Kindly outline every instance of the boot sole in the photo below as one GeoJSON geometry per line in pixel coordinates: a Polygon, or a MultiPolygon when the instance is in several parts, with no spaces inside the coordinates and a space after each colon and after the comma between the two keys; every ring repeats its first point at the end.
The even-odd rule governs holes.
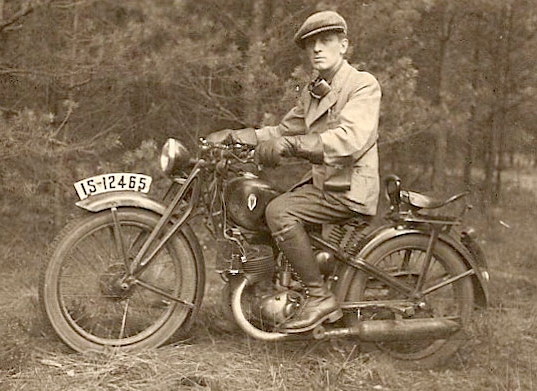
{"type": "Polygon", "coordinates": [[[342,318],[343,317],[343,313],[341,309],[338,309],[326,315],[317,321],[310,325],[302,328],[296,329],[278,329],[278,331],[285,333],[301,333],[309,331],[313,329],[326,321],[328,323],[333,323],[342,318]]]}

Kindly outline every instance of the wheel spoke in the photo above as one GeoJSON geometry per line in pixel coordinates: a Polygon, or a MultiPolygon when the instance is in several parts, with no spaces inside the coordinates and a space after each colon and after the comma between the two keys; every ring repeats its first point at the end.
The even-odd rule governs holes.
{"type": "Polygon", "coordinates": [[[126,323],[128,310],[130,300],[128,298],[125,302],[124,310],[121,324],[120,333],[118,339],[120,340],[124,338],[125,332],[126,323]]]}
{"type": "Polygon", "coordinates": [[[407,249],[403,251],[405,252],[404,253],[403,259],[400,270],[406,270],[408,269],[412,253],[413,252],[409,249],[407,249]]]}

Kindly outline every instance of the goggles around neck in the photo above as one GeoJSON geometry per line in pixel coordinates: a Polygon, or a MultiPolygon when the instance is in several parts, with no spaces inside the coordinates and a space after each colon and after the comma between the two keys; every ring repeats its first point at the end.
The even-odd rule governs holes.
{"type": "Polygon", "coordinates": [[[308,88],[310,94],[313,98],[318,99],[320,100],[330,92],[331,88],[328,82],[323,78],[317,78],[311,82],[308,88]]]}

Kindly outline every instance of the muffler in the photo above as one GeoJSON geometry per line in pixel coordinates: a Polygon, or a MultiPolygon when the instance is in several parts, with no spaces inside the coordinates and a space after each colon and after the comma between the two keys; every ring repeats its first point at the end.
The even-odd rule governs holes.
{"type": "Polygon", "coordinates": [[[422,319],[394,320],[374,320],[362,321],[355,326],[330,329],[325,329],[322,325],[313,330],[313,335],[315,339],[333,338],[351,336],[356,336],[361,340],[367,342],[382,342],[412,340],[442,339],[447,337],[459,330],[461,326],[457,321],[446,318],[426,318],[422,319]]]}

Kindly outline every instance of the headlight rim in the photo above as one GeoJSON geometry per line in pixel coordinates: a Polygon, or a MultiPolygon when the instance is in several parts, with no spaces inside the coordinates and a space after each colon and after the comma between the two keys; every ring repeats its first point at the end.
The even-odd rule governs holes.
{"type": "Polygon", "coordinates": [[[162,171],[167,175],[171,175],[177,172],[186,166],[190,160],[191,155],[187,149],[182,142],[174,138],[168,138],[162,148],[160,158],[160,166],[162,171]]]}

